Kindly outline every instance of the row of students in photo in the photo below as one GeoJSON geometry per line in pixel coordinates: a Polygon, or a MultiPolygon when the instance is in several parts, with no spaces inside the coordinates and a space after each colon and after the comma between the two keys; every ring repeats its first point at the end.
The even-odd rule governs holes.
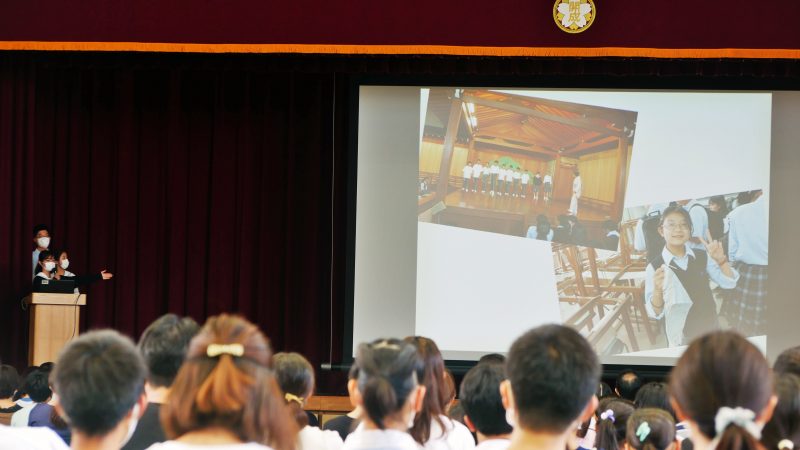
{"type": "Polygon", "coordinates": [[[50,249],[51,237],[50,228],[42,223],[33,227],[33,242],[35,247],[32,253],[33,261],[33,292],[41,292],[43,284],[50,280],[70,280],[75,282],[77,294],[79,286],[84,286],[100,280],[112,279],[113,275],[104,269],[95,274],[79,276],[69,271],[70,263],[68,252],[64,250],[56,251],[50,249]]]}
{"type": "Polygon", "coordinates": [[[495,160],[486,166],[482,166],[481,159],[475,163],[469,162],[462,168],[463,181],[462,190],[466,191],[486,193],[492,196],[500,195],[525,198],[531,194],[534,201],[543,200],[548,202],[552,195],[552,178],[550,174],[541,175],[538,171],[534,174],[523,168],[514,166],[510,164],[502,164],[495,160]]]}

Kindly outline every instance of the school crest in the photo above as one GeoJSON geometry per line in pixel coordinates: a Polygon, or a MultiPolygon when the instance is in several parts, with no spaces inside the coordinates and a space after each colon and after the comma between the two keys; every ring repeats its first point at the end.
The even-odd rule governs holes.
{"type": "Polygon", "coordinates": [[[559,28],[568,33],[579,33],[584,31],[589,28],[594,21],[596,16],[596,9],[593,0],[556,0],[554,5],[553,12],[554,20],[559,28]]]}

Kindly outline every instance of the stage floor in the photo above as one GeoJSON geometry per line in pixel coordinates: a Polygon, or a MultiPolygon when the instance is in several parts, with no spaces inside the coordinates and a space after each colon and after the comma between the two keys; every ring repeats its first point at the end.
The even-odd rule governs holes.
{"type": "MultiPolygon", "coordinates": [[[[569,199],[565,200],[554,199],[551,204],[547,204],[541,197],[537,203],[530,194],[526,198],[501,195],[492,196],[487,193],[473,192],[458,190],[449,193],[445,198],[445,206],[484,211],[494,211],[500,213],[524,215],[526,219],[525,223],[534,224],[537,214],[545,214],[554,226],[557,224],[557,215],[566,214],[569,208],[569,199]]],[[[607,219],[609,212],[581,205],[578,212],[578,219],[582,222],[601,222],[607,219]]]]}

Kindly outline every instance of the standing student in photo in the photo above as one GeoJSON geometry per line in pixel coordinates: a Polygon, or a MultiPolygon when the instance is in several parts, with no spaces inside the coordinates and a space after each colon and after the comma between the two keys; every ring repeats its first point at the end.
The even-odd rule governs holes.
{"type": "Polygon", "coordinates": [[[33,241],[35,248],[32,253],[32,263],[31,276],[35,277],[38,271],[39,263],[39,253],[49,249],[50,241],[51,241],[49,228],[45,224],[40,224],[33,227],[33,241]]]}
{"type": "Polygon", "coordinates": [[[574,174],[575,178],[573,179],[572,188],[572,195],[570,203],[570,213],[576,217],[578,216],[578,200],[581,196],[582,188],[582,184],[580,174],[577,166],[574,170],[574,174]]]}
{"type": "Polygon", "coordinates": [[[463,177],[463,181],[462,190],[467,191],[470,189],[470,185],[472,177],[473,169],[471,162],[467,162],[467,164],[463,167],[462,171],[463,177]]]}
{"type": "Polygon", "coordinates": [[[544,200],[549,203],[551,199],[552,191],[552,176],[548,173],[546,173],[543,178],[543,186],[544,200]]]}
{"type": "Polygon", "coordinates": [[[521,175],[519,168],[515,168],[512,173],[513,190],[513,194],[511,194],[515,197],[518,197],[520,195],[520,191],[521,175]]]}
{"type": "Polygon", "coordinates": [[[497,189],[498,176],[500,169],[498,161],[494,160],[491,164],[490,169],[491,183],[490,196],[494,196],[497,189]]]}
{"type": "Polygon", "coordinates": [[[528,191],[528,185],[530,180],[531,174],[529,171],[525,170],[522,173],[521,177],[522,189],[522,198],[526,198],[528,191]]]}
{"type": "Polygon", "coordinates": [[[472,168],[472,172],[473,180],[472,189],[473,193],[478,191],[478,183],[479,185],[481,175],[483,171],[483,167],[479,158],[472,168]]]}
{"type": "Polygon", "coordinates": [[[538,170],[533,178],[533,200],[538,203],[542,182],[542,177],[539,171],[538,170]]]}
{"type": "Polygon", "coordinates": [[[688,211],[682,207],[677,205],[668,207],[661,216],[659,231],[666,243],[661,254],[647,264],[645,275],[645,305],[649,316],[656,319],[664,318],[668,343],[670,347],[687,344],[693,338],[709,330],[718,328],[716,305],[709,283],[709,279],[724,289],[733,289],[736,285],[740,274],[729,263],[720,242],[709,238],[701,240],[704,250],[694,248],[689,244],[692,233],[692,222],[688,211]]]}
{"type": "Polygon", "coordinates": [[[487,165],[483,167],[482,171],[481,188],[481,193],[486,193],[492,189],[490,189],[491,173],[491,168],[488,162],[487,165]]]}

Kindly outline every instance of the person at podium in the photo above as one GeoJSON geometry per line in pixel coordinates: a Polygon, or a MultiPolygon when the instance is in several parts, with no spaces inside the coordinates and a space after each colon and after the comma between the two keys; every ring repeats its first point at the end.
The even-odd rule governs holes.
{"type": "Polygon", "coordinates": [[[55,270],[54,278],[60,280],[71,280],[75,281],[76,289],[76,293],[78,293],[78,287],[87,285],[100,280],[107,280],[112,278],[113,274],[104,270],[100,271],[100,273],[79,276],[67,270],[70,264],[68,257],[68,253],[65,249],[58,252],[53,252],[58,254],[58,258],[55,270]]]}
{"type": "Polygon", "coordinates": [[[43,282],[54,279],[56,264],[56,258],[50,250],[43,250],[39,252],[38,261],[38,266],[39,272],[34,276],[33,283],[33,292],[41,292],[42,290],[43,282]]]}

